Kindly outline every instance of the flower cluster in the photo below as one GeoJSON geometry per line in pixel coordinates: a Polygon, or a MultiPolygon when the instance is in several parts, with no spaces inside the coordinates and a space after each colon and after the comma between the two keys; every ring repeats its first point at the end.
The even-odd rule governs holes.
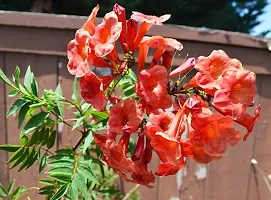
{"type": "Polygon", "coordinates": [[[256,107],[252,116],[246,109],[254,105],[254,97],[256,93],[256,78],[254,73],[243,68],[239,60],[230,58],[223,50],[214,50],[208,57],[188,58],[178,67],[173,70],[171,65],[174,53],[183,49],[182,44],[177,40],[160,36],[144,36],[152,25],[160,25],[168,19],[171,15],[164,15],[160,17],[145,15],[135,11],[129,20],[126,20],[125,9],[116,3],[111,12],[107,13],[100,24],[96,26],[95,19],[100,6],[94,8],[86,23],[76,32],[75,37],[68,45],[68,69],[71,74],[80,77],[81,95],[84,100],[92,105],[96,110],[109,113],[107,124],[107,134],[94,134],[95,142],[101,149],[103,153],[103,160],[119,174],[124,180],[150,186],[155,180],[154,173],[147,168],[153,153],[157,154],[161,161],[157,168],[155,174],[161,176],[172,175],[184,167],[187,159],[193,159],[199,163],[206,163],[220,159],[226,151],[227,147],[236,145],[242,137],[241,132],[232,126],[237,123],[248,129],[242,140],[247,138],[252,131],[260,113],[260,106],[256,107]],[[113,94],[113,90],[118,86],[118,82],[126,75],[133,66],[137,66],[137,78],[134,88],[135,94],[129,98],[122,98],[113,94]],[[113,74],[99,77],[90,70],[92,66],[111,69],[113,74]],[[137,143],[131,157],[128,156],[129,142],[131,137],[136,139],[137,143]],[[151,61],[147,62],[149,48],[155,49],[151,61]],[[193,70],[197,73],[187,82],[187,74],[193,70]],[[123,52],[124,57],[120,58],[119,50],[123,52]],[[116,48],[116,44],[120,44],[121,49],[116,48]],[[136,61],[136,52],[138,56],[136,61]]]}

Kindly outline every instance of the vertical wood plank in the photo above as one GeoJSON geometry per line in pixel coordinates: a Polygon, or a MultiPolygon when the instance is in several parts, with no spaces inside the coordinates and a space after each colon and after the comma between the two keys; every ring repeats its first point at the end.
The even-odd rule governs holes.
{"type": "MultiPolygon", "coordinates": [[[[30,65],[35,75],[40,88],[45,89],[54,89],[56,86],[56,57],[50,56],[35,55],[31,54],[10,53],[6,53],[6,72],[10,79],[11,75],[14,71],[17,64],[21,69],[22,76],[23,76],[29,64],[30,65]]],[[[16,185],[23,185],[27,187],[36,186],[38,185],[38,179],[42,177],[38,170],[38,164],[36,164],[26,171],[22,171],[18,173],[16,168],[11,170],[10,171],[10,179],[16,179],[16,185]]],[[[8,143],[13,144],[19,144],[19,135],[20,131],[17,128],[17,118],[15,114],[7,119],[8,143]]],[[[38,195],[38,191],[30,190],[30,199],[43,199],[44,196],[38,195]]],[[[14,98],[10,98],[6,97],[7,104],[7,108],[9,108],[15,100],[14,98]]]]}
{"type": "MultiPolygon", "coordinates": [[[[7,138],[6,121],[5,112],[6,114],[5,95],[5,89],[6,87],[4,83],[0,79],[0,144],[4,144],[7,143],[7,138]]],[[[8,185],[9,179],[8,165],[6,163],[8,157],[8,153],[3,151],[0,151],[0,183],[6,187],[8,185]]],[[[6,67],[3,65],[5,65],[4,58],[4,53],[0,53],[0,66],[3,71],[5,71],[6,67]]]]}
{"type": "MultiPolygon", "coordinates": [[[[249,176],[251,172],[251,159],[253,155],[253,151],[255,138],[257,133],[257,129],[256,127],[251,135],[244,143],[242,140],[234,147],[228,147],[226,154],[222,158],[221,160],[215,161],[209,164],[208,182],[207,189],[206,200],[214,200],[218,199],[223,200],[233,199],[244,200],[246,199],[249,185],[249,176]]],[[[259,89],[261,84],[261,80],[259,76],[257,78],[257,83],[258,93],[255,97],[255,105],[259,104],[260,100],[259,89]]],[[[245,133],[245,129],[237,125],[234,126],[239,129],[240,129],[242,133],[245,133]]],[[[253,114],[253,108],[249,108],[248,111],[249,113],[253,114]]]]}
{"type": "MultiPolygon", "coordinates": [[[[58,82],[61,86],[63,91],[63,95],[66,99],[71,100],[72,100],[73,86],[74,76],[73,76],[68,72],[67,67],[67,58],[65,57],[58,57],[58,67],[59,73],[58,82]]],[[[81,135],[81,133],[77,131],[72,131],[70,127],[66,125],[62,124],[60,124],[58,128],[58,148],[63,148],[67,145],[73,147],[79,139],[81,135]]],[[[65,108],[64,119],[70,119],[75,118],[74,114],[73,113],[74,109],[66,109],[65,108]]],[[[69,121],[68,123],[72,125],[73,125],[74,121],[69,121]]]]}
{"type": "MultiPolygon", "coordinates": [[[[270,125],[271,115],[271,96],[270,89],[269,85],[271,84],[271,77],[267,75],[261,75],[256,78],[261,79],[261,88],[259,92],[261,96],[260,97],[260,103],[262,108],[261,111],[261,115],[257,125],[257,129],[258,133],[256,138],[255,136],[255,151],[253,157],[258,161],[257,167],[263,171],[266,176],[271,174],[271,165],[270,161],[271,155],[270,151],[271,137],[270,133],[271,129],[271,123],[270,125]]],[[[251,175],[251,183],[247,199],[245,200],[260,200],[271,199],[271,194],[266,185],[261,174],[256,170],[252,166],[251,175]]]]}

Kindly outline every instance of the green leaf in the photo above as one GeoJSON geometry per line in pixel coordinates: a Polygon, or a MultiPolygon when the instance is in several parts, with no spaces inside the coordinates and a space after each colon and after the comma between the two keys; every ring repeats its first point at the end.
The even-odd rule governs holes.
{"type": "Polygon", "coordinates": [[[49,163],[48,162],[48,166],[57,168],[60,167],[65,167],[73,169],[74,165],[72,162],[64,160],[55,160],[57,161],[53,161],[49,163]]]}
{"type": "Polygon", "coordinates": [[[21,186],[22,187],[18,187],[12,194],[12,200],[16,200],[20,199],[20,198],[27,190],[25,187],[21,186]]]}
{"type": "Polygon", "coordinates": [[[23,146],[27,146],[28,142],[28,137],[26,135],[22,135],[24,136],[21,136],[20,141],[21,145],[23,146]]]}
{"type": "Polygon", "coordinates": [[[5,83],[14,88],[16,88],[16,86],[14,86],[4,73],[0,67],[0,77],[5,83]]]}
{"type": "Polygon", "coordinates": [[[135,84],[137,80],[137,77],[135,73],[134,73],[132,69],[129,69],[129,75],[128,73],[129,78],[131,78],[132,79],[135,84]]]}
{"type": "Polygon", "coordinates": [[[55,181],[54,180],[42,179],[37,180],[42,184],[47,185],[54,185],[55,183],[55,181]]]}
{"type": "Polygon", "coordinates": [[[25,160],[29,154],[29,149],[27,148],[25,148],[23,154],[15,161],[14,161],[10,167],[10,169],[11,169],[17,166],[25,160]]]}
{"type": "Polygon", "coordinates": [[[20,82],[19,84],[20,78],[20,69],[17,65],[14,73],[14,82],[15,82],[17,87],[19,87],[20,82]]]}
{"type": "Polygon", "coordinates": [[[31,88],[33,93],[37,98],[38,96],[38,84],[33,73],[32,73],[31,88]]]}
{"type": "Polygon", "coordinates": [[[10,97],[14,97],[18,94],[19,94],[20,91],[16,89],[11,89],[8,93],[9,98],[10,97]]]}
{"type": "Polygon", "coordinates": [[[48,195],[54,193],[54,189],[55,189],[54,185],[48,185],[50,186],[45,186],[39,189],[39,194],[46,195],[48,195]]]}
{"type": "Polygon", "coordinates": [[[79,191],[81,191],[82,194],[84,198],[88,199],[88,190],[85,182],[85,178],[81,175],[79,174],[75,174],[73,181],[75,186],[77,187],[79,191]]]}
{"type": "Polygon", "coordinates": [[[69,184],[65,184],[61,186],[53,196],[50,200],[57,200],[64,196],[66,194],[69,187],[69,184]]]}
{"type": "Polygon", "coordinates": [[[26,148],[22,147],[16,151],[9,159],[7,162],[8,163],[12,162],[16,160],[20,157],[22,156],[20,155],[23,155],[25,149],[26,148]]]}
{"type": "Polygon", "coordinates": [[[40,132],[40,136],[41,144],[40,145],[42,146],[47,144],[49,137],[50,132],[50,128],[46,127],[48,128],[43,128],[40,132]]]}
{"type": "MultiPolygon", "coordinates": [[[[62,101],[58,101],[57,103],[57,107],[61,117],[63,118],[64,114],[64,105],[62,101]]],[[[56,89],[55,92],[62,97],[63,95],[62,90],[60,84],[59,84],[56,89]]]]}
{"type": "Polygon", "coordinates": [[[26,104],[28,102],[23,99],[19,99],[15,101],[8,111],[6,115],[6,117],[9,117],[11,115],[26,104]]]}
{"type": "Polygon", "coordinates": [[[27,134],[31,132],[37,128],[42,125],[49,115],[49,113],[45,112],[42,112],[38,113],[39,114],[33,116],[27,123],[23,129],[23,131],[26,135],[27,134]]]}
{"type": "Polygon", "coordinates": [[[33,79],[33,73],[31,72],[31,68],[29,65],[28,67],[25,74],[24,79],[24,84],[25,88],[29,91],[28,92],[32,93],[32,88],[31,84],[33,79]]]}
{"type": "Polygon", "coordinates": [[[14,187],[15,181],[14,179],[8,186],[8,195],[10,195],[11,194],[14,187]]]}
{"type": "Polygon", "coordinates": [[[6,144],[2,144],[1,146],[0,144],[0,150],[6,151],[9,152],[14,152],[21,148],[23,146],[19,145],[6,144]]]}
{"type": "Polygon", "coordinates": [[[73,172],[74,171],[70,168],[66,167],[59,167],[51,169],[50,169],[47,173],[51,175],[59,175],[72,176],[73,172]]]}
{"type": "Polygon", "coordinates": [[[35,130],[37,131],[33,131],[35,132],[32,134],[28,144],[28,146],[37,145],[41,143],[42,137],[41,139],[41,134],[39,130],[35,130]]]}
{"type": "Polygon", "coordinates": [[[72,130],[74,130],[78,127],[82,125],[83,125],[84,122],[86,117],[84,116],[79,118],[75,121],[75,122],[72,128],[72,130]]]}
{"type": "Polygon", "coordinates": [[[75,181],[72,181],[70,189],[70,194],[71,200],[78,200],[78,195],[79,197],[78,190],[75,183],[73,182],[75,181]]]}
{"type": "Polygon", "coordinates": [[[48,154],[46,153],[41,157],[40,162],[39,169],[39,173],[41,173],[45,167],[47,163],[48,159],[48,154]]]}
{"type": "Polygon", "coordinates": [[[108,118],[109,117],[107,113],[103,112],[91,111],[90,114],[95,118],[98,120],[104,120],[108,118]]]}
{"type": "Polygon", "coordinates": [[[1,183],[0,184],[0,195],[5,197],[9,194],[5,191],[5,189],[1,183]]]}
{"type": "Polygon", "coordinates": [[[52,174],[48,176],[54,179],[59,182],[64,183],[70,183],[71,181],[71,176],[70,175],[60,174],[52,174]]]}
{"type": "Polygon", "coordinates": [[[89,147],[93,140],[94,139],[91,130],[85,140],[83,147],[83,153],[85,153],[86,149],[89,147]]]}
{"type": "Polygon", "coordinates": [[[73,90],[72,99],[76,101],[77,99],[78,101],[78,93],[77,84],[78,78],[76,77],[75,76],[73,86],[73,90]]]}
{"type": "Polygon", "coordinates": [[[18,128],[20,128],[24,121],[28,111],[29,111],[31,103],[26,103],[28,104],[23,105],[20,110],[18,116],[18,128]]]}
{"type": "Polygon", "coordinates": [[[56,137],[56,130],[54,130],[50,135],[47,141],[47,148],[49,149],[53,147],[55,143],[56,137]]]}
{"type": "Polygon", "coordinates": [[[71,162],[74,162],[74,157],[71,155],[53,155],[55,156],[51,156],[50,159],[57,160],[63,160],[71,162]]]}
{"type": "Polygon", "coordinates": [[[93,173],[90,168],[88,168],[84,166],[79,166],[77,169],[77,170],[79,173],[80,174],[84,177],[97,184],[100,184],[97,178],[93,173]]]}
{"type": "Polygon", "coordinates": [[[130,138],[128,148],[128,150],[131,156],[133,156],[136,145],[136,144],[133,138],[131,136],[130,138]]]}
{"type": "Polygon", "coordinates": [[[32,166],[38,159],[39,153],[40,153],[39,150],[34,149],[36,148],[33,148],[30,153],[27,157],[23,164],[21,166],[19,170],[20,172],[22,169],[26,169],[32,166]]]}

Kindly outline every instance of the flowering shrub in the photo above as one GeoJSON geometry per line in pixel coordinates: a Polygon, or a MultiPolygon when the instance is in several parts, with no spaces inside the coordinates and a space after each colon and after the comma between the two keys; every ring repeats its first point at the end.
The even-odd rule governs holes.
{"type": "MultiPolygon", "coordinates": [[[[75,38],[69,42],[67,51],[68,55],[68,69],[71,74],[80,77],[81,96],[84,101],[80,102],[75,92],[72,103],[63,97],[60,87],[55,91],[44,91],[42,98],[38,97],[37,85],[31,71],[27,71],[26,80],[23,87],[18,81],[19,69],[15,71],[14,77],[15,85],[8,80],[1,71],[1,78],[13,88],[10,93],[11,97],[19,94],[23,96],[9,109],[8,116],[20,108],[19,121],[21,127],[27,113],[33,116],[25,126],[21,135],[23,141],[22,146],[1,146],[2,149],[15,152],[8,162],[15,162],[12,167],[22,163],[20,170],[27,168],[40,158],[40,171],[42,171],[48,158],[48,149],[53,148],[55,137],[54,127],[56,123],[63,122],[69,125],[64,118],[63,111],[66,104],[78,109],[75,113],[77,119],[72,127],[82,132],[82,137],[72,149],[59,151],[51,157],[49,174],[56,184],[50,185],[52,189],[42,188],[40,193],[48,195],[52,199],[57,199],[65,195],[75,200],[79,190],[86,199],[88,190],[94,190],[92,184],[98,184],[99,180],[93,171],[96,165],[104,167],[104,162],[126,181],[152,187],[155,180],[155,175],[162,176],[173,175],[185,166],[187,159],[193,159],[197,162],[205,164],[221,158],[229,146],[235,146],[241,139],[246,140],[252,131],[260,115],[260,106],[256,106],[252,115],[247,112],[247,108],[254,106],[254,97],[256,93],[256,77],[254,72],[244,69],[240,61],[229,57],[223,50],[213,50],[209,56],[201,56],[197,58],[187,58],[177,67],[173,69],[172,62],[176,51],[182,51],[183,45],[175,39],[158,36],[145,36],[150,28],[154,25],[162,25],[171,15],[164,15],[159,17],[146,15],[135,11],[127,21],[125,9],[116,3],[112,11],[106,14],[100,24],[96,25],[95,19],[99,9],[98,5],[93,9],[86,23],[75,34],[75,38]],[[152,158],[153,154],[157,154],[161,161],[155,172],[149,171],[148,166],[152,158]],[[105,76],[100,76],[91,71],[94,66],[100,68],[108,68],[113,72],[105,76]],[[47,140],[43,143],[32,141],[37,131],[46,133],[47,140]],[[62,171],[66,176],[66,183],[56,172],[62,159],[68,166],[62,166],[62,171]],[[29,151],[33,154],[30,158],[37,157],[31,161],[22,160],[18,161],[19,155],[28,155],[29,151]],[[235,122],[246,128],[245,134],[233,127],[235,122]],[[150,47],[155,50],[151,60],[147,60],[150,47]],[[43,107],[47,108],[33,117],[35,109],[43,107]],[[193,70],[196,74],[190,80],[188,74],[193,70]],[[50,118],[51,114],[57,117],[57,122],[50,118]],[[40,156],[40,149],[45,149],[44,155],[40,156]],[[64,159],[63,155],[72,158],[69,160],[64,159]],[[86,166],[89,160],[93,163],[86,166]],[[98,132],[101,128],[105,133],[98,132]],[[81,125],[84,129],[78,129],[81,125]],[[67,163],[71,163],[70,169],[67,163]]],[[[99,188],[100,194],[107,189],[99,188]]]]}

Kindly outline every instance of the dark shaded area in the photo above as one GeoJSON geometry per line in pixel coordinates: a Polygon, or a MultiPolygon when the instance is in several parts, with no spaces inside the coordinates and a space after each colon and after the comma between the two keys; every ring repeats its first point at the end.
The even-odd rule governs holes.
{"type": "MultiPolygon", "coordinates": [[[[257,18],[262,14],[265,7],[268,3],[267,0],[159,0],[161,1],[153,0],[134,0],[132,1],[122,0],[56,0],[0,0],[0,9],[7,10],[23,11],[42,12],[62,14],[81,15],[88,16],[90,13],[93,7],[98,4],[101,6],[98,16],[102,16],[107,12],[111,11],[114,4],[117,3],[126,7],[127,13],[129,17],[133,10],[139,11],[145,14],[157,15],[158,16],[167,13],[172,14],[171,19],[166,23],[186,25],[197,27],[202,27],[232,31],[235,31],[247,33],[251,33],[253,28],[261,23],[257,18]]],[[[263,36],[268,33],[268,30],[259,35],[263,36]]]]}

